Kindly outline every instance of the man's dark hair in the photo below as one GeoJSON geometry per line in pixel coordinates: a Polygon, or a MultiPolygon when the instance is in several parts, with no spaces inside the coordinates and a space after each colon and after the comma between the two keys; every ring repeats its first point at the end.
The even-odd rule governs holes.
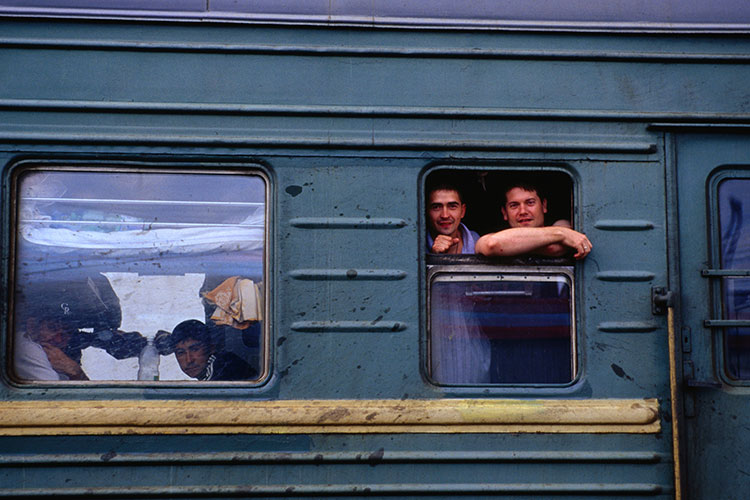
{"type": "Polygon", "coordinates": [[[441,178],[430,182],[429,181],[426,187],[426,199],[428,203],[432,193],[435,191],[441,190],[454,191],[458,194],[459,200],[462,204],[465,203],[463,193],[457,184],[445,179],[441,178]]]}
{"type": "Polygon", "coordinates": [[[181,322],[173,329],[170,340],[172,348],[176,347],[177,344],[188,339],[192,339],[202,343],[208,347],[212,345],[211,338],[208,328],[204,323],[198,320],[192,319],[181,322]]]}
{"type": "Polygon", "coordinates": [[[535,192],[539,196],[540,200],[545,200],[546,196],[539,184],[538,184],[533,180],[522,178],[512,178],[504,183],[502,193],[503,198],[502,203],[503,207],[507,202],[507,193],[514,188],[520,188],[526,191],[535,192]]]}
{"type": "Polygon", "coordinates": [[[74,294],[52,287],[24,284],[24,288],[18,288],[16,295],[16,320],[24,324],[30,319],[40,322],[59,322],[69,328],[75,328],[81,315],[76,303],[77,298],[74,294]]]}
{"type": "Polygon", "coordinates": [[[25,280],[16,286],[15,301],[16,321],[24,323],[29,319],[49,321],[59,321],[75,329],[92,328],[94,331],[116,329],[120,328],[122,316],[119,299],[106,278],[102,275],[91,274],[74,277],[68,280],[25,280]]]}

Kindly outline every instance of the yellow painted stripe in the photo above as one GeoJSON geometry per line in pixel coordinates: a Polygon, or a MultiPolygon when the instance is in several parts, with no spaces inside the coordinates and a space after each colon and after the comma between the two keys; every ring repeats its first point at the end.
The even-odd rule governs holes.
{"type": "Polygon", "coordinates": [[[517,400],[442,399],[438,400],[293,400],[271,401],[223,401],[170,400],[132,401],[118,400],[96,401],[0,401],[0,435],[204,434],[374,433],[655,433],[660,431],[658,401],[654,399],[630,400],[517,400]]]}
{"type": "Polygon", "coordinates": [[[677,349],[676,334],[674,326],[674,307],[668,307],[668,335],[669,355],[670,377],[670,402],[672,418],[672,439],[673,447],[675,500],[682,500],[681,473],[680,433],[678,404],[679,398],[678,389],[677,366],[677,349]]]}

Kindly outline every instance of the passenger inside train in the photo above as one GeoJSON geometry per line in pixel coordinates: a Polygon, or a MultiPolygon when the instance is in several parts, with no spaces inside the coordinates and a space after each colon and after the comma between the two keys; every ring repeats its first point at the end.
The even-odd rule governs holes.
{"type": "Polygon", "coordinates": [[[447,181],[438,181],[428,186],[426,196],[428,201],[427,206],[428,225],[427,246],[428,252],[439,254],[475,254],[475,244],[480,235],[466,227],[462,222],[466,212],[466,206],[459,188],[447,181]]]}
{"type": "Polygon", "coordinates": [[[428,290],[428,373],[432,381],[440,385],[533,384],[568,384],[574,380],[577,369],[577,356],[573,299],[574,261],[587,257],[593,246],[585,235],[571,228],[572,182],[563,172],[523,172],[521,176],[507,171],[451,170],[435,172],[428,177],[425,188],[427,240],[428,290]],[[486,235],[479,238],[469,227],[486,235]]]}
{"type": "Polygon", "coordinates": [[[528,256],[564,259],[584,259],[594,246],[586,235],[571,228],[572,188],[571,180],[565,173],[554,171],[538,171],[518,172],[479,170],[438,170],[427,177],[425,189],[427,234],[426,241],[427,253],[433,255],[482,255],[497,258],[528,256]]]}
{"type": "Polygon", "coordinates": [[[584,259],[592,249],[592,244],[585,234],[573,230],[569,220],[559,219],[549,226],[545,225],[545,214],[547,214],[547,200],[536,185],[521,179],[517,179],[508,183],[503,190],[504,200],[501,210],[503,219],[509,224],[509,228],[482,236],[476,243],[476,253],[488,256],[506,257],[530,253],[543,256],[558,257],[574,252],[573,258],[584,259]]]}
{"type": "Polygon", "coordinates": [[[192,378],[205,381],[226,381],[249,380],[255,379],[258,375],[257,370],[238,356],[226,350],[218,350],[212,341],[208,327],[203,322],[192,319],[181,322],[175,327],[168,341],[183,372],[192,378]]]}
{"type": "Polygon", "coordinates": [[[71,322],[65,318],[65,311],[46,310],[37,316],[27,317],[22,330],[17,333],[14,352],[15,370],[18,377],[27,380],[89,380],[80,364],[80,359],[76,360],[64,352],[77,330],[71,322]]]}
{"type": "Polygon", "coordinates": [[[150,172],[124,169],[60,169],[44,167],[26,170],[18,178],[19,197],[14,282],[13,376],[20,381],[194,381],[170,353],[160,353],[154,338],[159,330],[169,330],[185,319],[201,320],[211,332],[210,354],[230,351],[254,368],[242,380],[255,380],[265,368],[265,342],[263,288],[265,261],[265,211],[266,183],[261,175],[230,172],[209,173],[163,169],[150,172]],[[69,312],[64,321],[46,321],[46,307],[69,312]]]}
{"type": "Polygon", "coordinates": [[[123,359],[137,356],[148,342],[139,332],[126,332],[119,330],[121,319],[120,303],[108,281],[100,275],[91,275],[81,279],[50,283],[39,282],[27,283],[17,293],[16,322],[18,326],[14,346],[14,363],[16,376],[25,380],[89,380],[88,376],[82,364],[82,351],[90,347],[100,348],[115,359],[123,359]]]}

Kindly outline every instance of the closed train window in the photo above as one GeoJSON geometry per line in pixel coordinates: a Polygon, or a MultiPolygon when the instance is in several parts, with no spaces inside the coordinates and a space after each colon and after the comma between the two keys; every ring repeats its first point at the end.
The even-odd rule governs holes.
{"type": "MultiPolygon", "coordinates": [[[[433,171],[425,180],[425,245],[427,268],[427,372],[432,382],[442,385],[565,385],[575,380],[577,367],[574,303],[574,249],[559,245],[557,249],[549,245],[502,255],[486,252],[477,243],[482,236],[490,233],[519,234],[515,228],[542,228],[539,233],[527,237],[527,241],[547,231],[546,226],[561,225],[570,228],[572,219],[572,181],[564,171],[539,171],[455,169],[433,171]]],[[[510,244],[516,244],[504,235],[502,241],[510,244]]]]}
{"type": "Polygon", "coordinates": [[[573,324],[572,271],[565,268],[499,268],[491,266],[436,266],[431,268],[429,279],[429,326],[430,338],[429,361],[431,378],[439,384],[564,384],[574,380],[576,367],[575,338],[573,324]]]}
{"type": "Polygon", "coordinates": [[[56,166],[47,164],[23,169],[13,180],[16,205],[12,350],[10,373],[20,382],[45,381],[257,381],[267,372],[265,327],[266,225],[267,182],[264,176],[230,171],[136,169],[124,165],[56,166]]]}
{"type": "MultiPolygon", "coordinates": [[[[750,321],[750,240],[750,220],[744,216],[750,211],[750,179],[740,178],[722,180],[718,186],[721,269],[725,274],[722,279],[721,298],[723,320],[750,321]]],[[[725,370],[732,379],[750,380],[750,326],[734,326],[725,328],[723,337],[725,370]]]]}

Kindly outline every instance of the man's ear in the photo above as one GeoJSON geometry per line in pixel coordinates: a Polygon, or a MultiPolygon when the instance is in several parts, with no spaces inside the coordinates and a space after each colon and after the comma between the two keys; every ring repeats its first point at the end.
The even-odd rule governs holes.
{"type": "Polygon", "coordinates": [[[547,200],[545,199],[542,200],[543,213],[547,213],[547,200]]]}
{"type": "Polygon", "coordinates": [[[462,219],[465,217],[466,211],[466,204],[462,203],[461,206],[461,214],[460,218],[462,219]]]}
{"type": "Polygon", "coordinates": [[[508,216],[505,206],[501,207],[501,211],[503,216],[503,219],[506,221],[508,221],[508,216]]]}

